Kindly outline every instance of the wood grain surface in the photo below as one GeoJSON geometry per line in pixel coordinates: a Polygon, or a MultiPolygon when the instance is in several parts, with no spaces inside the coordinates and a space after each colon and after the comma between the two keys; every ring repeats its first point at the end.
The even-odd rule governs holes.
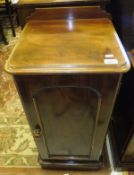
{"type": "MultiPolygon", "coordinates": [[[[85,19],[75,18],[77,11],[73,14],[73,7],[72,10],[67,13],[65,19],[54,20],[55,19],[53,14],[53,19],[47,20],[41,20],[29,21],[29,22],[24,29],[20,38],[6,65],[6,71],[10,73],[16,74],[41,73],[68,73],[72,72],[77,73],[105,73],[126,72],[130,67],[128,59],[114,28],[110,20],[106,18],[96,19],[85,19]]],[[[58,8],[57,11],[58,14],[58,8]]]]}

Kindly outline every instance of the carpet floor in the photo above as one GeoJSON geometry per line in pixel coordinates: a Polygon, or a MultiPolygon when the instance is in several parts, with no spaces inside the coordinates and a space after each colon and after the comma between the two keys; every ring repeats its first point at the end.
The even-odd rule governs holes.
{"type": "Polygon", "coordinates": [[[13,48],[19,37],[21,31],[18,27],[17,30],[17,34],[16,38],[12,37],[11,32],[8,32],[7,35],[9,43],[8,45],[5,45],[0,42],[0,167],[39,167],[38,160],[37,162],[38,156],[37,150],[29,127],[29,126],[18,95],[11,75],[7,74],[4,70],[4,67],[5,63],[9,56],[13,48]]]}

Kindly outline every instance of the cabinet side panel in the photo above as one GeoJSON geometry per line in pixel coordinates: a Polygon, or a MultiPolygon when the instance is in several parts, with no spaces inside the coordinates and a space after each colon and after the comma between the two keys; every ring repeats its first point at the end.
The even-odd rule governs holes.
{"type": "Polygon", "coordinates": [[[121,76],[120,74],[110,74],[108,75],[103,77],[103,80],[99,83],[101,83],[100,91],[102,95],[102,100],[101,109],[98,121],[97,122],[96,133],[95,131],[94,141],[92,145],[92,151],[91,156],[93,160],[98,160],[101,154],[101,150],[102,150],[104,144],[105,138],[107,131],[110,119],[114,105],[118,91],[119,91],[121,76]]]}
{"type": "Polygon", "coordinates": [[[36,144],[41,158],[45,158],[44,157],[48,158],[48,152],[47,148],[45,144],[45,140],[43,136],[42,134],[41,137],[34,137],[34,132],[36,128],[40,123],[40,121],[38,121],[36,115],[36,111],[33,110],[33,105],[34,105],[30,99],[29,92],[27,86],[29,83],[25,77],[21,76],[14,76],[14,80],[20,97],[24,110],[28,120],[29,124],[31,128],[32,133],[36,144]]]}

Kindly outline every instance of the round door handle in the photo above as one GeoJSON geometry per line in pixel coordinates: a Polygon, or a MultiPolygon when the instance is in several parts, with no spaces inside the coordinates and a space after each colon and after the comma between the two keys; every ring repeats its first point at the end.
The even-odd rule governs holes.
{"type": "Polygon", "coordinates": [[[35,130],[34,128],[33,133],[34,137],[40,137],[41,135],[41,129],[39,125],[36,125],[35,130]]]}

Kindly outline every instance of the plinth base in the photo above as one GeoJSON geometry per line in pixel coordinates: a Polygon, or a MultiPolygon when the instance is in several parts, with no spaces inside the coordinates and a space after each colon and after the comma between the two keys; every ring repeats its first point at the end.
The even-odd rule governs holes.
{"type": "Polygon", "coordinates": [[[42,160],[39,156],[39,162],[42,168],[55,169],[67,169],[71,170],[69,169],[82,170],[94,170],[102,168],[104,164],[103,163],[102,157],[99,161],[91,161],[87,162],[83,161],[65,160],[59,161],[54,160],[56,161],[52,160],[51,161],[49,160],[42,160]]]}

